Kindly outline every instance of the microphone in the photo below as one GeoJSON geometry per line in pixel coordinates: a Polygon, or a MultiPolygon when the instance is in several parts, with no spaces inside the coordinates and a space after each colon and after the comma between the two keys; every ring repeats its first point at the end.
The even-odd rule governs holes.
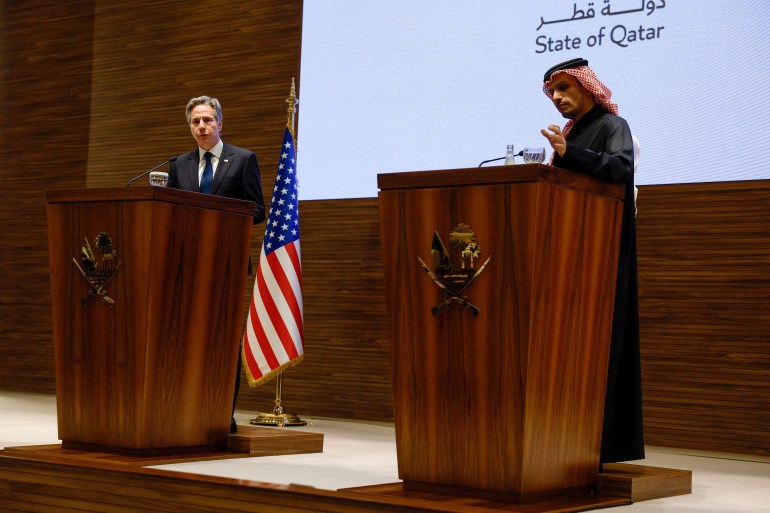
{"type": "Polygon", "coordinates": [[[130,180],[127,184],[128,187],[135,181],[145,176],[161,167],[165,165],[173,162],[177,160],[177,157],[172,157],[167,160],[145,172],[144,172],[130,180]]]}
{"type": "MultiPolygon", "coordinates": [[[[478,166],[478,167],[482,167],[482,165],[491,162],[496,161],[503,160],[508,157],[503,157],[492,159],[482,161],[478,166]]],[[[513,155],[514,157],[519,156],[523,156],[523,150],[513,155]]]]}

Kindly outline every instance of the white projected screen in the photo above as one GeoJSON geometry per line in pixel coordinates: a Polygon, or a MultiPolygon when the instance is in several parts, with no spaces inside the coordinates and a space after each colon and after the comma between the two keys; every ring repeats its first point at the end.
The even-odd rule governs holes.
{"type": "Polygon", "coordinates": [[[770,4],[767,0],[703,1],[664,0],[482,1],[389,0],[382,2],[304,0],[303,9],[301,79],[297,138],[301,199],[376,197],[378,173],[474,167],[484,160],[505,156],[506,145],[514,144],[516,153],[526,146],[543,146],[552,153],[539,129],[565,121],[542,91],[543,73],[554,64],[582,56],[613,93],[613,99],[642,146],[636,184],[700,182],[770,178],[770,149],[766,135],[770,112],[770,36],[770,4]]]}

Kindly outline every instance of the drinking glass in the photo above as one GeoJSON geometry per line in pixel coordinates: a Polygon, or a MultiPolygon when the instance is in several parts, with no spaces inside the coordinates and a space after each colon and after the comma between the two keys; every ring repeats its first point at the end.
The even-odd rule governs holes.
{"type": "Polygon", "coordinates": [[[168,180],[168,173],[166,172],[154,171],[150,173],[149,180],[150,184],[153,186],[166,187],[168,180]]]}
{"type": "Polygon", "coordinates": [[[542,163],[545,159],[545,147],[526,147],[523,151],[523,158],[525,162],[529,164],[536,163],[542,163]]]}

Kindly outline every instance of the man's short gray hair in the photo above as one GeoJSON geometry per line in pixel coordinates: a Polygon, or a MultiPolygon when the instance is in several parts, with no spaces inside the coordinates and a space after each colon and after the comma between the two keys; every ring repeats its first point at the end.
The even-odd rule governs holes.
{"type": "Polygon", "coordinates": [[[207,96],[200,96],[189,100],[185,110],[187,123],[189,126],[191,119],[191,112],[197,105],[207,105],[213,108],[215,112],[216,121],[222,121],[223,117],[221,104],[217,99],[207,96]]]}

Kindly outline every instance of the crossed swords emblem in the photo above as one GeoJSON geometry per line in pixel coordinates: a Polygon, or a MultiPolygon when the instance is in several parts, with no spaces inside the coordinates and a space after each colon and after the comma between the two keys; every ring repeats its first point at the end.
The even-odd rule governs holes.
{"type": "Polygon", "coordinates": [[[105,288],[107,285],[117,273],[117,271],[122,263],[122,261],[118,263],[113,272],[112,272],[100,283],[87,275],[75,258],[72,258],[73,262],[87,282],[91,287],[88,296],[81,301],[84,305],[88,303],[98,296],[105,302],[110,305],[114,305],[114,300],[107,295],[105,288]]]}
{"type": "Polygon", "coordinates": [[[456,269],[458,263],[452,262],[450,255],[436,230],[434,234],[432,251],[435,273],[418,255],[418,261],[429,276],[443,292],[442,300],[430,310],[434,316],[441,310],[450,306],[453,302],[472,311],[474,317],[478,315],[479,311],[478,307],[471,303],[468,298],[461,295],[484,270],[491,260],[490,255],[477,270],[473,269],[473,260],[480,256],[481,250],[475,239],[475,234],[469,225],[460,222],[450,233],[450,240],[454,246],[461,249],[460,270],[456,269]],[[465,268],[468,261],[469,267],[465,268]]]}
{"type": "Polygon", "coordinates": [[[87,297],[82,300],[81,304],[88,304],[97,297],[112,307],[115,301],[107,295],[105,287],[116,275],[118,270],[122,264],[122,261],[115,263],[116,252],[110,237],[106,232],[101,232],[95,239],[96,248],[103,254],[99,263],[92,250],[87,238],[85,238],[81,248],[81,259],[80,264],[75,257],[72,261],[91,288],[87,297]]]}

